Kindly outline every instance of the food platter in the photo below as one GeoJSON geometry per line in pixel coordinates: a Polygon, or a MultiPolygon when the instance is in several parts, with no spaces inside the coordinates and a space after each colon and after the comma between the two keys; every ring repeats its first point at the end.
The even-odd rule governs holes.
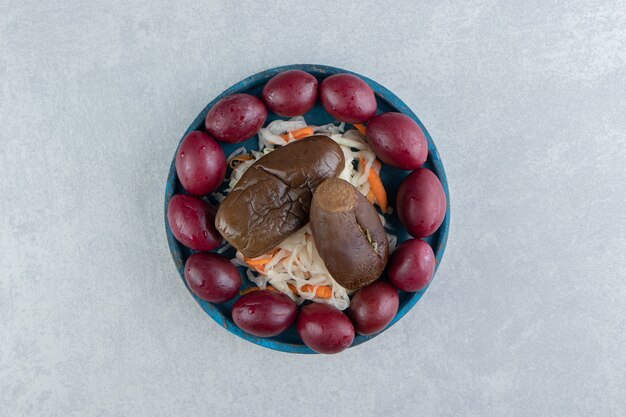
{"type": "MultiPolygon", "coordinates": [[[[431,246],[436,258],[436,269],[439,265],[445,249],[448,233],[450,217],[450,201],[447,181],[443,165],[434,143],[425,127],[411,109],[394,94],[373,80],[346,70],[329,66],[302,64],[273,68],[253,75],[230,87],[208,104],[194,120],[182,136],[180,142],[191,132],[204,129],[207,114],[219,100],[234,94],[244,93],[260,97],[264,85],[275,75],[288,70],[303,70],[314,76],[319,82],[334,74],[353,74],[366,82],[375,93],[377,108],[377,114],[385,112],[399,112],[408,116],[418,124],[427,140],[428,148],[428,158],[424,167],[429,169],[437,176],[445,193],[446,203],[446,212],[441,225],[436,232],[424,239],[431,246]]],[[[277,336],[265,338],[255,336],[244,331],[236,325],[231,316],[231,310],[238,297],[223,303],[210,303],[198,297],[190,291],[203,310],[221,326],[237,336],[261,346],[285,352],[306,354],[315,352],[304,344],[298,335],[293,325],[277,336]]],[[[185,285],[184,275],[185,263],[193,251],[179,242],[174,236],[168,221],[168,207],[175,194],[187,194],[178,179],[174,156],[167,180],[165,194],[165,225],[169,247],[175,264],[185,285]]],[[[394,204],[400,183],[411,171],[395,168],[383,163],[380,173],[380,178],[386,189],[389,201],[394,204]]],[[[399,292],[399,308],[393,319],[386,328],[392,325],[405,315],[420,300],[428,286],[416,292],[399,292]]],[[[318,101],[304,116],[308,123],[318,125],[330,123],[335,121],[318,101]]],[[[399,243],[411,238],[396,215],[392,213],[385,216],[399,243]]],[[[258,150],[258,137],[254,136],[244,142],[231,144],[219,142],[226,156],[242,146],[249,150],[258,150]]],[[[350,347],[358,345],[384,332],[384,330],[368,336],[357,334],[350,347]]],[[[254,285],[247,280],[243,268],[239,267],[243,280],[242,290],[254,285]]],[[[284,118],[269,111],[265,125],[275,120],[284,118]]],[[[235,258],[235,249],[231,248],[221,253],[227,258],[235,258]]],[[[219,203],[207,198],[211,204],[219,203]]]]}

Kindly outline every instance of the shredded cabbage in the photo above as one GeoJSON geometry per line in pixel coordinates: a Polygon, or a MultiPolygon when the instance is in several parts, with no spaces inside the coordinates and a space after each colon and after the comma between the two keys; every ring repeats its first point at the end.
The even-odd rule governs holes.
{"type": "Polygon", "coordinates": [[[246,153],[246,148],[242,146],[236,149],[226,158],[227,160],[227,164],[229,164],[234,157],[246,153]]]}
{"type": "Polygon", "coordinates": [[[226,243],[216,251],[219,254],[221,254],[227,251],[232,248],[232,247],[233,246],[228,243],[226,243]]]}
{"type": "Polygon", "coordinates": [[[307,126],[303,116],[297,116],[287,120],[276,120],[270,123],[265,129],[275,135],[279,135],[291,131],[303,128],[307,126]]]}

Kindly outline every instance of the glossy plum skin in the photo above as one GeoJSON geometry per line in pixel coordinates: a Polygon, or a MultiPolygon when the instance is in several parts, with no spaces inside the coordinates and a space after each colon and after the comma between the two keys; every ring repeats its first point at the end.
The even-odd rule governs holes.
{"type": "Polygon", "coordinates": [[[184,245],[194,250],[201,251],[210,251],[218,248],[221,244],[222,238],[216,229],[214,224],[215,220],[215,210],[208,203],[193,197],[187,195],[177,194],[170,201],[168,207],[168,220],[172,233],[176,239],[184,245]]]}
{"type": "Polygon", "coordinates": [[[398,217],[409,233],[414,237],[419,238],[423,238],[431,235],[439,228],[443,221],[446,211],[446,197],[442,186],[436,175],[431,171],[425,168],[419,168],[407,176],[401,184],[398,190],[396,198],[396,205],[398,217]]]}
{"type": "Polygon", "coordinates": [[[323,107],[328,113],[336,119],[348,123],[362,123],[370,119],[375,115],[377,107],[376,99],[373,91],[368,84],[356,76],[347,73],[332,75],[323,80],[320,86],[320,96],[323,107]]]}
{"type": "Polygon", "coordinates": [[[222,148],[207,133],[199,131],[192,131],[183,140],[177,152],[175,161],[177,174],[180,181],[183,186],[190,194],[199,195],[206,195],[214,191],[220,186],[224,179],[226,172],[226,159],[222,148]]]}
{"type": "Polygon", "coordinates": [[[390,112],[380,114],[375,117],[368,123],[366,133],[368,143],[377,156],[384,162],[390,165],[401,169],[410,170],[418,168],[423,165],[428,156],[428,147],[426,137],[417,123],[408,116],[401,113],[390,112]]]}
{"type": "Polygon", "coordinates": [[[433,277],[436,263],[436,259],[433,250],[429,244],[419,239],[410,239],[399,245],[391,256],[387,269],[387,275],[392,284],[402,291],[411,292],[419,291],[426,287],[433,277]]]}
{"type": "Polygon", "coordinates": [[[316,78],[309,73],[299,70],[290,70],[279,73],[269,80],[263,88],[262,95],[264,101],[269,109],[278,115],[290,117],[303,115],[313,107],[318,97],[318,82],[316,78]]]}
{"type": "Polygon", "coordinates": [[[263,125],[267,117],[267,111],[265,106],[259,98],[251,95],[242,93],[228,96],[218,101],[208,112],[205,121],[205,127],[211,136],[222,142],[229,143],[236,143],[241,142],[255,135],[263,125]]]}
{"type": "Polygon", "coordinates": [[[327,304],[314,303],[302,307],[297,321],[296,328],[299,335],[306,346],[319,353],[330,354],[338,353],[348,348],[353,342],[355,335],[354,326],[348,317],[342,312],[336,308],[327,304]]]}
{"type": "Polygon", "coordinates": [[[185,280],[193,293],[200,298],[206,301],[214,303],[220,303],[225,302],[233,298],[237,295],[242,284],[242,279],[237,269],[230,261],[216,253],[208,252],[200,252],[192,255],[188,258],[185,265],[184,274],[185,280]]]}
{"type": "Polygon", "coordinates": [[[259,337],[272,337],[281,333],[289,327],[295,320],[297,313],[297,305],[286,295],[280,292],[264,290],[260,290],[246,294],[241,297],[234,303],[232,311],[232,318],[236,325],[246,332],[259,337]]]}
{"type": "Polygon", "coordinates": [[[379,280],[360,290],[352,297],[349,309],[347,312],[348,316],[352,321],[357,333],[364,335],[370,335],[378,332],[382,330],[390,323],[397,313],[399,306],[399,297],[397,291],[392,285],[387,282],[379,280]]]}

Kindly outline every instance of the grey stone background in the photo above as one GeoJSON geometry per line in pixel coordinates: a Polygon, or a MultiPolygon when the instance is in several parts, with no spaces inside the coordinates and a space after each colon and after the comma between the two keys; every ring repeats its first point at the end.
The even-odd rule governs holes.
{"type": "Polygon", "coordinates": [[[133,0],[99,2],[0,1],[0,411],[2,416],[625,416],[626,410],[626,5],[624,1],[331,2],[227,1],[144,2],[133,0]],[[192,299],[178,277],[165,242],[162,207],[166,174],[180,134],[210,99],[235,82],[262,69],[290,63],[322,63],[347,68],[373,78],[394,91],[416,111],[437,142],[449,177],[453,215],[447,252],[435,282],[415,308],[383,336],[335,357],[297,356],[267,350],[234,337],[210,320],[192,299]]]}

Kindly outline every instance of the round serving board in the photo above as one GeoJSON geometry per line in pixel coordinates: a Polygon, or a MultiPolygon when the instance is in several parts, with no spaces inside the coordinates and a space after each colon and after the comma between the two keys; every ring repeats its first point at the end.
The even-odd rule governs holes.
{"type": "MultiPolygon", "coordinates": [[[[237,93],[246,93],[259,96],[265,83],[276,74],[285,70],[298,69],[308,72],[317,78],[319,82],[331,75],[339,73],[350,73],[358,76],[370,85],[375,93],[378,107],[377,113],[393,111],[404,113],[416,121],[423,131],[428,141],[429,155],[425,167],[431,169],[438,177],[446,194],[447,202],[447,210],[443,223],[437,232],[425,240],[431,245],[436,256],[438,268],[443,256],[447,240],[450,217],[450,201],[447,181],[443,165],[434,143],[423,124],[404,102],[389,90],[372,80],[350,71],[334,67],[319,65],[301,64],[273,68],[253,75],[230,87],[208,104],[195,119],[182,136],[179,142],[190,132],[196,130],[204,130],[204,123],[207,112],[221,98],[237,93]]],[[[231,308],[236,299],[226,303],[214,304],[202,300],[192,295],[204,311],[220,325],[235,335],[261,346],[281,351],[295,353],[316,353],[302,343],[293,326],[283,333],[273,338],[261,338],[248,334],[235,325],[231,317],[231,308]]],[[[166,184],[164,209],[166,231],[170,252],[184,284],[184,262],[194,252],[174,239],[167,220],[167,208],[170,200],[175,194],[186,193],[179,181],[176,174],[174,154],[166,184]]],[[[399,170],[383,164],[381,171],[381,178],[388,194],[388,200],[393,208],[397,190],[402,180],[410,171],[399,170]]],[[[400,292],[400,305],[398,313],[387,328],[391,326],[401,318],[416,304],[427,288],[415,293],[400,292]]],[[[319,102],[304,116],[307,124],[320,125],[335,121],[321,106],[319,102]]],[[[245,142],[231,145],[219,142],[227,156],[237,148],[244,146],[249,150],[258,150],[258,137],[254,136],[245,142]]],[[[386,216],[395,229],[391,232],[398,236],[398,244],[410,238],[394,213],[386,216]]],[[[368,341],[385,330],[370,336],[356,335],[352,347],[368,341]]],[[[253,285],[246,278],[244,268],[239,268],[244,282],[243,288],[253,285]]],[[[280,117],[269,111],[265,125],[280,117]]],[[[230,259],[235,256],[234,248],[222,254],[230,259]]],[[[210,203],[217,203],[209,198],[210,203]]],[[[230,176],[230,168],[226,176],[230,176]]],[[[346,130],[352,126],[347,125],[346,130]]]]}

